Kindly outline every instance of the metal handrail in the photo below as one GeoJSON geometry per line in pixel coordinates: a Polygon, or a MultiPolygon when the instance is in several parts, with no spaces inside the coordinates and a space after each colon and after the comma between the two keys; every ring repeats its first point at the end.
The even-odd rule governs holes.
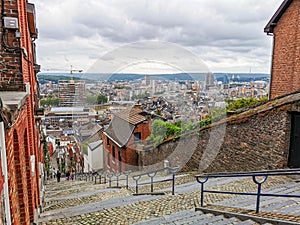
{"type": "Polygon", "coordinates": [[[160,169],[153,171],[139,174],[132,177],[135,182],[136,195],[137,193],[138,195],[139,186],[147,185],[150,184],[150,193],[153,194],[154,194],[154,184],[163,182],[172,181],[172,195],[176,194],[175,193],[175,174],[179,171],[179,167],[175,167],[171,168],[172,167],[165,167],[167,168],[160,169]],[[167,171],[172,174],[172,177],[168,179],[158,180],[159,181],[154,181],[154,177],[156,176],[158,172],[162,172],[167,170],[167,171]],[[148,182],[139,183],[139,179],[140,180],[142,176],[146,176],[147,175],[150,179],[150,181],[148,182]]]}
{"type": "Polygon", "coordinates": [[[198,183],[202,184],[201,185],[200,201],[201,207],[203,207],[204,199],[204,193],[227,194],[242,195],[246,195],[257,196],[256,205],[256,213],[259,213],[260,204],[260,200],[261,196],[276,197],[287,197],[300,198],[300,195],[280,194],[261,193],[262,184],[267,180],[269,176],[275,176],[296,175],[300,175],[300,169],[284,169],[282,170],[267,170],[263,171],[241,172],[234,172],[216,173],[197,175],[195,177],[198,183]],[[252,177],[253,182],[257,185],[257,192],[253,193],[249,192],[234,192],[226,191],[206,190],[204,189],[204,185],[209,179],[210,178],[224,178],[227,177],[252,177]]]}
{"type": "Polygon", "coordinates": [[[129,182],[129,176],[131,173],[130,169],[129,171],[124,171],[123,173],[119,172],[111,173],[106,173],[106,175],[109,179],[109,188],[113,188],[112,183],[116,182],[116,186],[113,187],[117,188],[121,188],[121,186],[119,186],[119,182],[125,180],[126,182],[125,186],[128,190],[129,182]],[[123,174],[125,177],[126,178],[120,178],[123,174]],[[113,177],[117,178],[114,181],[113,177]]]}
{"type": "Polygon", "coordinates": [[[102,181],[102,177],[104,180],[104,184],[108,182],[106,181],[107,173],[103,171],[99,172],[98,172],[94,175],[95,181],[94,185],[95,184],[97,184],[97,177],[99,181],[99,184],[103,184],[102,181]]]}

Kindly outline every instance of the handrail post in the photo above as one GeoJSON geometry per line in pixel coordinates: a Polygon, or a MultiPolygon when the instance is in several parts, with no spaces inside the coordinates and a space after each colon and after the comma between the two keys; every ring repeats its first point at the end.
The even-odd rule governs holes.
{"type": "Polygon", "coordinates": [[[175,195],[175,173],[173,173],[172,176],[172,195],[175,195]]]}
{"type": "Polygon", "coordinates": [[[117,188],[119,187],[119,178],[121,175],[122,174],[118,172],[114,175],[116,176],[117,188]]]}
{"type": "Polygon", "coordinates": [[[129,178],[129,174],[127,174],[126,177],[126,189],[128,189],[128,185],[129,181],[128,176],[129,178]]]}
{"type": "Polygon", "coordinates": [[[111,186],[113,174],[107,174],[107,175],[109,179],[109,188],[111,188],[112,184],[111,186]]]}
{"type": "Polygon", "coordinates": [[[196,178],[197,182],[201,184],[200,200],[200,204],[202,208],[204,204],[204,185],[208,180],[208,176],[206,176],[204,180],[200,180],[200,179],[201,178],[196,176],[196,178]]]}
{"type": "Polygon", "coordinates": [[[153,172],[147,173],[147,175],[150,179],[150,190],[152,194],[154,191],[153,182],[154,184],[154,177],[156,176],[157,172],[156,170],[155,172],[153,172]]]}
{"type": "Polygon", "coordinates": [[[201,183],[201,192],[200,201],[201,207],[203,207],[204,199],[204,183],[201,183]]]}
{"type": "Polygon", "coordinates": [[[153,186],[153,181],[154,177],[150,177],[151,185],[151,186],[150,190],[152,194],[154,190],[152,189],[154,189],[153,186]]]}
{"type": "Polygon", "coordinates": [[[139,175],[131,177],[133,178],[134,181],[135,179],[135,184],[136,194],[138,194],[138,180],[142,177],[139,175]]]}
{"type": "Polygon", "coordinates": [[[268,176],[266,175],[264,176],[262,180],[258,181],[255,175],[253,177],[252,175],[253,182],[257,184],[258,185],[257,194],[256,209],[256,213],[259,213],[260,203],[261,191],[261,187],[263,183],[267,180],[268,176]]]}
{"type": "Polygon", "coordinates": [[[124,174],[126,177],[126,189],[128,189],[129,185],[129,176],[131,172],[132,171],[125,171],[124,174]]]}
{"type": "Polygon", "coordinates": [[[178,172],[179,168],[180,167],[175,167],[173,168],[168,168],[170,174],[171,172],[172,176],[172,195],[175,195],[175,174],[178,172]]]}
{"type": "Polygon", "coordinates": [[[261,189],[261,185],[263,184],[258,184],[257,198],[256,207],[256,213],[259,213],[260,203],[261,189]]]}

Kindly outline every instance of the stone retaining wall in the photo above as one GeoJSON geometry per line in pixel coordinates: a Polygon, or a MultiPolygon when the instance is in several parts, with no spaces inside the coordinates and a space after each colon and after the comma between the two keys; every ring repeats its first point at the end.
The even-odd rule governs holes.
{"type": "Polygon", "coordinates": [[[186,171],[197,170],[208,172],[235,171],[250,171],[283,168],[287,166],[290,137],[291,117],[290,109],[297,109],[290,104],[280,108],[273,108],[263,112],[257,113],[254,111],[247,114],[233,116],[227,119],[225,123],[220,123],[209,128],[203,129],[199,133],[185,136],[180,138],[176,141],[172,140],[166,141],[155,149],[148,147],[140,155],[140,159],[143,166],[152,165],[157,162],[161,165],[164,159],[169,159],[171,167],[184,162],[182,170],[186,171]],[[188,157],[189,159],[187,163],[183,161],[188,157]]]}

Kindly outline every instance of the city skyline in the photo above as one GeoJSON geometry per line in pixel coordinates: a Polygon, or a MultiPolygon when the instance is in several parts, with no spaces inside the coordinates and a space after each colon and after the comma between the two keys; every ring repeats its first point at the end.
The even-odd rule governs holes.
{"type": "MultiPolygon", "coordinates": [[[[92,1],[84,2],[75,0],[69,1],[40,1],[32,0],[37,9],[37,18],[40,36],[38,42],[38,60],[42,67],[42,71],[69,71],[70,65],[88,71],[95,62],[110,53],[129,44],[146,41],[166,42],[175,44],[202,59],[211,72],[239,72],[270,73],[272,37],[267,36],[262,30],[281,3],[275,0],[260,1],[258,0],[244,1],[231,0],[230,2],[218,0],[210,1],[199,1],[195,0],[187,2],[175,1],[164,3],[157,1],[148,2],[144,1],[100,1],[92,1]]],[[[114,57],[106,60],[115,61],[114,57]]]]}

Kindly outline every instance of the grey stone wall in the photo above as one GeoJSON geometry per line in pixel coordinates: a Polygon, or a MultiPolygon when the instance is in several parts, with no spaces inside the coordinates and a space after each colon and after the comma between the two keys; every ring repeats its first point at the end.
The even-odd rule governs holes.
{"type": "MultiPolygon", "coordinates": [[[[300,108],[290,105],[279,108],[275,108],[259,113],[250,112],[245,114],[228,118],[225,123],[221,123],[205,129],[196,134],[192,134],[184,136],[175,141],[173,140],[166,141],[155,149],[148,147],[140,154],[140,158],[142,166],[153,165],[158,162],[161,166],[164,159],[169,159],[171,166],[182,165],[182,170],[185,171],[199,170],[204,172],[243,171],[250,171],[282,168],[287,167],[290,136],[291,119],[290,110],[294,110],[300,108]],[[187,157],[189,160],[185,162],[187,157]]],[[[156,164],[153,168],[157,168],[156,164]]]]}

